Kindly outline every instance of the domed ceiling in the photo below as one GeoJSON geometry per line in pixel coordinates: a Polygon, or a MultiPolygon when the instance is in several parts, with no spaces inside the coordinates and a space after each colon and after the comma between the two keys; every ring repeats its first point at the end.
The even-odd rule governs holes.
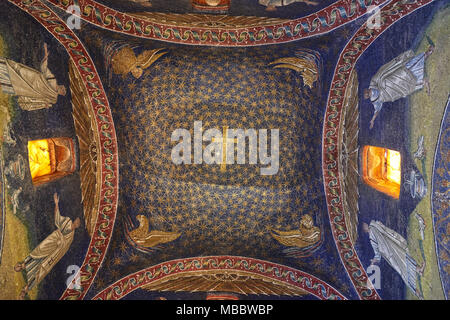
{"type": "Polygon", "coordinates": [[[321,1],[137,0],[118,1],[32,0],[10,0],[0,3],[0,124],[3,132],[1,166],[2,212],[0,222],[0,299],[260,299],[445,299],[448,295],[448,138],[448,44],[446,32],[450,23],[448,1],[414,0],[410,1],[356,0],[321,1]]]}

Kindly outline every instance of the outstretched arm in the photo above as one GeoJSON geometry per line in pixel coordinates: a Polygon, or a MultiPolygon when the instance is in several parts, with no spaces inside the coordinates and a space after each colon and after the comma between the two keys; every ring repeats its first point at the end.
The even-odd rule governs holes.
{"type": "Polygon", "coordinates": [[[379,113],[379,111],[376,111],[373,116],[371,120],[370,121],[370,129],[372,129],[374,124],[374,120],[375,120],[379,113]]]}
{"type": "Polygon", "coordinates": [[[44,43],[44,59],[47,59],[48,57],[48,47],[47,43],[44,43]]]}
{"type": "Polygon", "coordinates": [[[49,55],[48,51],[48,47],[47,43],[44,43],[44,55],[41,65],[41,72],[43,68],[44,69],[47,69],[48,55],[49,55]]]}
{"type": "Polygon", "coordinates": [[[54,193],[54,197],[53,195],[55,205],[54,216],[55,222],[55,226],[59,229],[61,225],[61,223],[63,219],[60,214],[59,207],[59,197],[57,193],[54,193]]]}
{"type": "Polygon", "coordinates": [[[45,42],[44,45],[44,57],[41,64],[41,71],[44,75],[47,80],[54,80],[55,78],[54,76],[48,68],[48,58],[49,54],[48,50],[48,46],[45,42]]]}
{"type": "Polygon", "coordinates": [[[57,89],[57,83],[54,74],[49,70],[48,65],[48,57],[49,55],[48,46],[45,42],[44,45],[44,57],[41,64],[41,71],[45,78],[49,83],[52,88],[56,91],[57,89]]]}
{"type": "Polygon", "coordinates": [[[381,254],[379,250],[378,244],[372,239],[370,239],[370,242],[372,247],[374,251],[374,255],[373,259],[370,260],[371,265],[373,265],[379,263],[381,259],[381,254]]]}

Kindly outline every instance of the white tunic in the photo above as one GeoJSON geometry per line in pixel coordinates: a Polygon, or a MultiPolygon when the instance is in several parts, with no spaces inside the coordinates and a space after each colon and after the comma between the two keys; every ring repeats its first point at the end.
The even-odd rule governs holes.
{"type": "Polygon", "coordinates": [[[70,247],[74,237],[74,231],[72,228],[72,222],[70,218],[61,216],[58,209],[56,207],[55,214],[55,225],[57,229],[41,242],[29,255],[25,260],[25,268],[27,276],[27,281],[29,288],[29,290],[41,281],[51,270],[55,265],[66,253],[70,247]]]}
{"type": "Polygon", "coordinates": [[[369,228],[369,235],[371,244],[375,253],[374,260],[379,261],[383,258],[387,261],[388,264],[398,272],[406,284],[415,292],[416,290],[416,263],[409,254],[409,251],[407,245],[407,241],[399,234],[393,230],[387,227],[378,221],[371,221],[369,228]]]}
{"type": "Polygon", "coordinates": [[[23,110],[35,110],[50,107],[57,102],[58,92],[57,93],[58,85],[54,76],[48,68],[46,59],[41,63],[41,71],[36,70],[27,66],[5,58],[0,58],[0,85],[4,93],[11,94],[18,96],[18,103],[23,110]]]}
{"type": "Polygon", "coordinates": [[[415,56],[413,51],[409,50],[396,57],[396,58],[382,66],[372,78],[369,87],[372,90],[370,99],[374,106],[376,112],[380,111],[383,103],[386,102],[391,102],[407,96],[418,90],[423,88],[424,66],[425,55],[422,53],[415,56]]]}

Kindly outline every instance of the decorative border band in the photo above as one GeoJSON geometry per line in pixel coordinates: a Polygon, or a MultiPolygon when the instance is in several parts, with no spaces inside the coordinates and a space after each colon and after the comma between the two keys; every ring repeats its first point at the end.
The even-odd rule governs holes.
{"type": "Polygon", "coordinates": [[[129,275],[117,281],[96,295],[93,300],[119,300],[135,290],[151,283],[173,275],[185,273],[194,271],[199,273],[212,270],[229,271],[237,270],[264,276],[302,289],[320,299],[327,300],[342,300],[346,299],[341,293],[325,282],[305,272],[296,269],[266,261],[244,257],[228,256],[210,256],[206,257],[198,257],[174,260],[162,263],[139,271],[129,275]]]}
{"type": "Polygon", "coordinates": [[[176,25],[176,23],[170,24],[166,22],[156,23],[112,9],[93,0],[46,0],[63,10],[67,10],[71,5],[79,5],[81,18],[86,21],[99,27],[112,31],[127,34],[132,36],[183,44],[196,45],[225,46],[252,46],[290,42],[304,38],[329,32],[366,14],[369,7],[373,5],[379,6],[391,0],[340,0],[308,16],[279,23],[260,26],[251,26],[231,28],[215,27],[201,27],[176,25]]]}
{"type": "Polygon", "coordinates": [[[450,273],[448,272],[450,263],[449,252],[449,234],[448,230],[450,223],[450,209],[449,205],[450,191],[449,183],[450,177],[449,160],[448,162],[450,139],[450,96],[449,94],[442,120],[434,157],[433,165],[431,199],[431,207],[433,223],[434,239],[440,278],[445,297],[448,301],[450,290],[450,273]]]}

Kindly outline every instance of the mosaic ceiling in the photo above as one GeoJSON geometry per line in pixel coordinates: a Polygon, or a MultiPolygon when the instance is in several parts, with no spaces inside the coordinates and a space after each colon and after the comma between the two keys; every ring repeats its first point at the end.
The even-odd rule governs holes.
{"type": "Polygon", "coordinates": [[[10,0],[0,3],[0,123],[3,134],[1,150],[0,299],[210,299],[227,297],[234,299],[447,299],[449,289],[448,220],[448,52],[449,5],[447,0],[230,1],[226,0],[124,0],[10,0]]]}

